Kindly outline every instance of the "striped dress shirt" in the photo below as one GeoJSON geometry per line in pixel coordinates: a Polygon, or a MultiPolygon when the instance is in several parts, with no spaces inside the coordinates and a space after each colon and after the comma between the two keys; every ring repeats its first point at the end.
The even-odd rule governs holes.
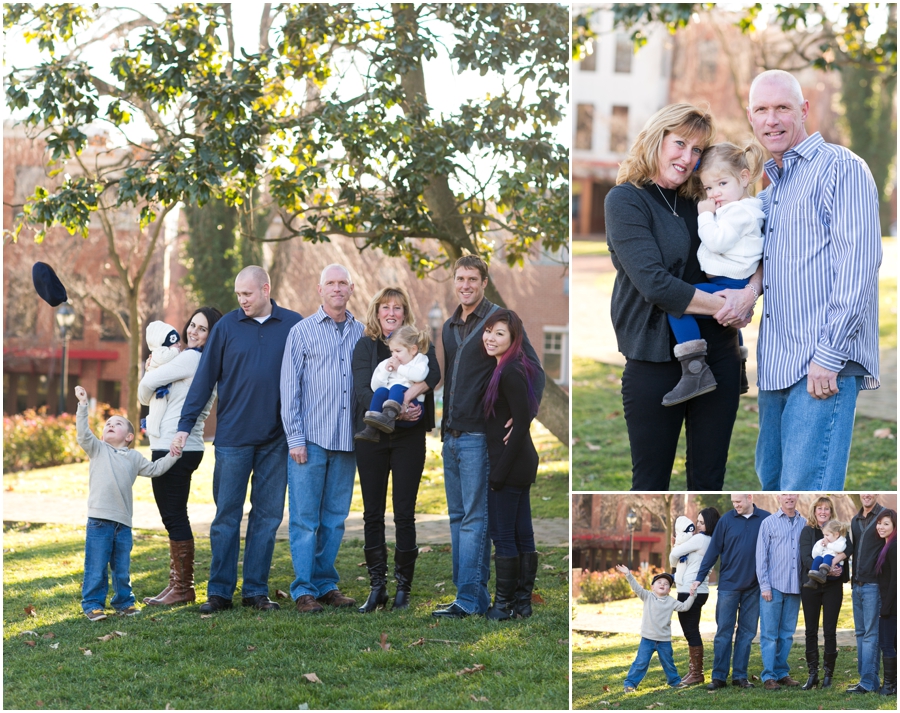
{"type": "Polygon", "coordinates": [[[780,507],[776,512],[762,521],[757,539],[756,552],[756,572],[761,592],[776,590],[785,594],[800,594],[800,549],[799,545],[801,532],[807,521],[798,512],[791,520],[780,507]]]}
{"type": "Polygon", "coordinates": [[[863,381],[863,390],[879,387],[878,316],[878,270],[882,256],[877,187],[865,162],[846,148],[826,143],[818,132],[785,153],[781,170],[772,159],[764,165],[772,184],[759,195],[767,216],[764,238],[763,276],[764,300],[758,343],[758,385],[761,390],[787,389],[808,374],[810,360],[834,372],[841,372],[850,361],[860,364],[868,374],[863,381]]]}
{"type": "Polygon", "coordinates": [[[288,334],[281,367],[281,415],[289,448],[306,446],[309,441],[327,450],[354,451],[354,419],[356,407],[351,360],[354,348],[363,332],[363,327],[350,312],[346,312],[346,324],[342,332],[321,306],[315,314],[297,323],[288,334]]]}

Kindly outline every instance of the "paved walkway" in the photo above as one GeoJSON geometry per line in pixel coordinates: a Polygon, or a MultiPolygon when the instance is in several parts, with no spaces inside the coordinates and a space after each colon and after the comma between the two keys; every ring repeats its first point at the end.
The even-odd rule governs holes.
{"type": "MultiPolygon", "coordinates": [[[[573,355],[592,359],[609,364],[624,366],[624,356],[618,352],[610,317],[613,266],[610,257],[594,255],[582,256],[575,255],[572,262],[571,279],[572,312],[571,341],[573,355]]],[[[857,408],[859,415],[891,421],[897,421],[897,350],[881,350],[880,363],[881,389],[860,392],[857,408]]],[[[751,385],[748,397],[757,397],[755,355],[758,332],[757,324],[752,324],[743,331],[744,342],[751,354],[748,364],[748,379],[751,385]]],[[[883,241],[884,252],[880,273],[881,277],[898,277],[898,249],[896,240],[883,241]]]]}
{"type": "MultiPolygon", "coordinates": [[[[585,613],[580,606],[577,617],[572,622],[572,631],[588,634],[614,633],[635,634],[639,632],[639,620],[610,614],[596,613],[585,613]]],[[[842,647],[856,647],[856,640],[854,631],[850,629],[837,629],[837,646],[842,647]]],[[[714,622],[700,621],[701,638],[710,642],[714,639],[716,627],[714,622]]],[[[798,623],[794,638],[794,644],[805,645],[805,630],[801,613],[798,618],[798,623]]],[[[677,616],[672,616],[672,639],[679,639],[684,636],[677,616]]],[[[711,587],[710,596],[704,607],[704,611],[715,611],[716,589],[711,587]]],[[[823,633],[819,631],[819,644],[824,647],[823,633]]],[[[752,641],[759,643],[759,633],[752,641]]],[[[597,610],[601,609],[602,605],[597,604],[597,610]]],[[[845,606],[849,606],[849,601],[845,600],[845,606]]]]}
{"type": "MultiPolygon", "coordinates": [[[[75,501],[61,497],[40,497],[12,492],[3,492],[3,521],[83,525],[87,518],[87,507],[86,500],[75,501]]],[[[450,544],[449,519],[446,515],[416,514],[417,541],[421,544],[450,544]]],[[[538,544],[546,546],[569,547],[569,527],[567,518],[548,518],[534,520],[535,537],[538,544]]],[[[133,527],[143,529],[164,530],[156,505],[148,502],[134,502],[133,527]]],[[[195,534],[207,536],[215,513],[215,505],[189,503],[188,507],[192,528],[195,534]]],[[[345,540],[363,540],[363,520],[361,512],[351,512],[345,524],[345,540]]],[[[288,540],[288,513],[286,508],[282,524],[277,533],[277,539],[288,540]]],[[[389,512],[386,516],[386,536],[389,541],[394,539],[393,514],[389,512]]],[[[247,517],[250,507],[249,502],[245,507],[241,528],[242,536],[246,533],[247,517]]]]}

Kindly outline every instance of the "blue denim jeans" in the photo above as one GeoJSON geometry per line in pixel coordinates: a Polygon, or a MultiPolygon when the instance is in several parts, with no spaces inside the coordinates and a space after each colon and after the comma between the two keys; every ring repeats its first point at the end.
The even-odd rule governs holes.
{"type": "Polygon", "coordinates": [[[81,606],[84,612],[105,608],[108,589],[107,569],[111,575],[114,593],[110,604],[116,611],[135,605],[135,598],[132,591],[130,576],[130,555],[133,543],[131,528],[121,523],[89,516],[86,529],[84,575],[81,606]]]}
{"type": "Polygon", "coordinates": [[[208,593],[231,600],[237,585],[237,569],[240,551],[240,528],[248,484],[253,473],[250,497],[251,507],[248,517],[243,560],[242,598],[268,594],[268,581],[277,530],[283,518],[286,483],[285,462],[289,453],[284,435],[264,445],[233,447],[216,445],[213,490],[216,514],[210,528],[211,561],[208,593]]]}
{"type": "Polygon", "coordinates": [[[624,687],[637,687],[646,675],[653,652],[656,651],[661,665],[666,676],[668,685],[674,687],[679,684],[681,680],[674,663],[672,646],[671,641],[656,641],[648,639],[642,637],[635,660],[631,666],[624,682],[624,687]]]}
{"type": "Polygon", "coordinates": [[[294,601],[306,593],[318,598],[338,588],[339,575],[335,567],[335,560],[340,547],[351,502],[356,466],[355,453],[325,449],[307,441],[308,460],[300,466],[288,457],[289,527],[290,547],[295,576],[290,592],[294,601]]]}
{"type": "Polygon", "coordinates": [[[490,541],[488,535],[488,485],[489,465],[485,433],[463,433],[458,438],[447,433],[442,451],[445,485],[451,534],[453,578],[457,591],[455,603],[469,614],[483,614],[490,606],[490,595],[487,588],[490,572],[490,541]]]}
{"type": "Polygon", "coordinates": [[[879,675],[879,618],[881,605],[879,589],[877,583],[863,584],[852,584],[852,600],[855,632],[857,641],[857,662],[860,684],[869,691],[874,691],[880,688],[879,675]]]}
{"type": "Polygon", "coordinates": [[[800,594],[783,593],[774,589],[771,590],[772,600],[768,602],[760,595],[759,608],[760,651],[763,665],[762,680],[778,680],[790,674],[788,658],[797,624],[800,606],[800,594]]]}
{"type": "Polygon", "coordinates": [[[748,669],[751,643],[757,631],[759,616],[759,587],[740,591],[717,591],[716,617],[717,629],[714,641],[714,662],[711,677],[723,681],[727,679],[730,665],[732,670],[732,679],[748,678],[748,669]],[[734,640],[734,654],[732,663],[732,636],[734,640]],[[735,622],[739,625],[735,635],[735,622]]]}
{"type": "Polygon", "coordinates": [[[488,498],[489,531],[495,550],[495,557],[514,557],[527,552],[536,551],[530,504],[530,485],[523,487],[505,486],[499,493],[489,489],[488,498]]]}
{"type": "Polygon", "coordinates": [[[806,376],[787,389],[758,392],[759,433],[756,451],[756,470],[763,491],[843,491],[849,457],[857,398],[861,377],[847,376],[837,378],[839,393],[825,400],[816,399],[808,394],[806,376]]]}

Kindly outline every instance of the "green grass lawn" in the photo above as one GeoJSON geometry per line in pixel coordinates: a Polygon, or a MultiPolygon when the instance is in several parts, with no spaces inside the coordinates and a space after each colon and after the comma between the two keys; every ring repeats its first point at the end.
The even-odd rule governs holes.
{"type": "MultiPolygon", "coordinates": [[[[532,436],[541,459],[536,483],[530,492],[533,518],[568,517],[569,480],[568,475],[568,449],[538,423],[532,425],[532,436]]],[[[88,462],[3,474],[4,489],[26,494],[64,496],[86,501],[88,493],[88,462]]],[[[426,442],[427,456],[417,501],[417,512],[425,514],[447,514],[439,437],[429,435],[426,442]]],[[[192,477],[190,502],[212,504],[212,483],[215,458],[213,447],[208,443],[203,461],[192,477]]],[[[151,480],[147,478],[137,478],[133,491],[135,501],[154,502],[151,480]]],[[[364,509],[358,478],[355,483],[351,510],[360,512],[364,509]]],[[[149,458],[149,447],[138,447],[140,451],[149,458]]],[[[390,485],[386,502],[391,503],[390,485]]]]}
{"type": "MultiPolygon", "coordinates": [[[[854,647],[840,648],[832,689],[803,691],[798,688],[765,691],[759,678],[762,666],[758,645],[752,645],[749,668],[755,688],[744,690],[731,686],[710,693],[702,684],[682,690],[670,689],[656,657],[652,659],[648,674],[634,693],[623,694],[623,682],[636,653],[640,636],[625,634],[586,636],[574,633],[572,637],[572,700],[574,709],[633,710],[661,708],[671,709],[763,710],[780,709],[897,709],[897,698],[870,694],[861,696],[845,693],[845,688],[858,680],[854,647]]],[[[682,676],[688,669],[688,649],[684,639],[673,640],[675,664],[682,676]]],[[[806,680],[801,648],[795,645],[791,651],[789,659],[793,677],[806,680]]],[[[707,646],[705,653],[705,673],[708,683],[712,660],[711,647],[707,646]]]]}
{"type": "MultiPolygon", "coordinates": [[[[576,491],[628,490],[631,485],[631,457],[625,422],[622,411],[621,388],[622,368],[579,357],[573,357],[572,432],[573,436],[572,469],[572,488],[576,491]]],[[[849,491],[876,490],[894,490],[896,486],[897,464],[897,440],[876,438],[873,434],[879,428],[889,428],[896,435],[896,423],[857,416],[845,489],[849,491]]],[[[742,396],[730,446],[724,490],[759,490],[759,482],[754,470],[755,448],[758,432],[758,413],[755,399],[742,396]]],[[[682,432],[670,486],[671,490],[686,490],[685,459],[685,440],[682,432]]]]}
{"type": "Polygon", "coordinates": [[[571,256],[592,255],[609,255],[607,244],[605,241],[583,240],[572,240],[570,243],[571,256]]]}
{"type": "MultiPolygon", "coordinates": [[[[534,617],[519,622],[489,622],[482,617],[440,622],[429,616],[433,606],[452,600],[450,547],[436,548],[419,556],[409,612],[360,615],[354,610],[331,610],[321,615],[298,615],[284,599],[282,611],[261,613],[240,608],[202,619],[196,605],[144,609],[142,616],[91,623],[80,613],[80,588],[83,569],[84,528],[78,526],[4,524],[3,637],[4,707],[8,709],[188,709],[274,709],[278,708],[393,709],[568,709],[568,565],[566,549],[542,549],[536,589],[544,603],[536,603],[534,617]],[[302,675],[314,673],[321,683],[308,682],[302,675]],[[106,641],[97,640],[118,631],[126,634],[106,641]]],[[[167,541],[157,533],[136,530],[132,562],[133,589],[138,600],[158,592],[166,582],[167,541]]],[[[342,590],[361,601],[367,592],[361,542],[343,545],[337,561],[342,590]]],[[[289,590],[292,573],[288,543],[276,542],[270,590],[289,590]]],[[[206,570],[210,557],[208,538],[197,539],[198,600],[206,600],[206,570]]]]}

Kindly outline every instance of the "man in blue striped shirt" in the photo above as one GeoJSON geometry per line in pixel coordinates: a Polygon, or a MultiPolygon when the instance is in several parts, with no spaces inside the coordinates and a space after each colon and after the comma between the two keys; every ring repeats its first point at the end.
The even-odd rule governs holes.
{"type": "Polygon", "coordinates": [[[339,576],[335,564],[351,502],[356,466],[354,454],[354,417],[356,404],[351,365],[353,350],[364,328],[345,307],[354,289],[352,279],[345,266],[333,264],[326,267],[321,274],[318,291],[323,303],[317,312],[295,325],[288,335],[281,368],[281,411],[288,448],[289,540],[295,575],[290,591],[299,613],[323,612],[322,604],[338,607],[351,607],[355,601],[341,593],[338,587],[339,576]]]}
{"type": "Polygon", "coordinates": [[[761,266],[764,301],[758,344],[759,432],[755,465],[763,490],[842,490],[847,470],[858,390],[878,388],[878,268],[882,258],[877,188],[865,162],[845,148],[826,143],[818,132],[808,137],[804,124],[810,108],[795,77],[786,72],[772,69],[757,76],[751,86],[748,116],[757,140],[773,155],[764,168],[772,184],[760,194],[767,217],[761,266]]]}
{"type": "Polygon", "coordinates": [[[780,508],[761,523],[756,546],[756,573],[760,589],[760,649],[763,666],[762,679],[766,690],[776,690],[784,686],[800,686],[799,682],[791,678],[788,657],[797,623],[800,605],[800,556],[799,549],[800,533],[807,522],[796,510],[798,496],[792,492],[777,495],[780,508]]]}

